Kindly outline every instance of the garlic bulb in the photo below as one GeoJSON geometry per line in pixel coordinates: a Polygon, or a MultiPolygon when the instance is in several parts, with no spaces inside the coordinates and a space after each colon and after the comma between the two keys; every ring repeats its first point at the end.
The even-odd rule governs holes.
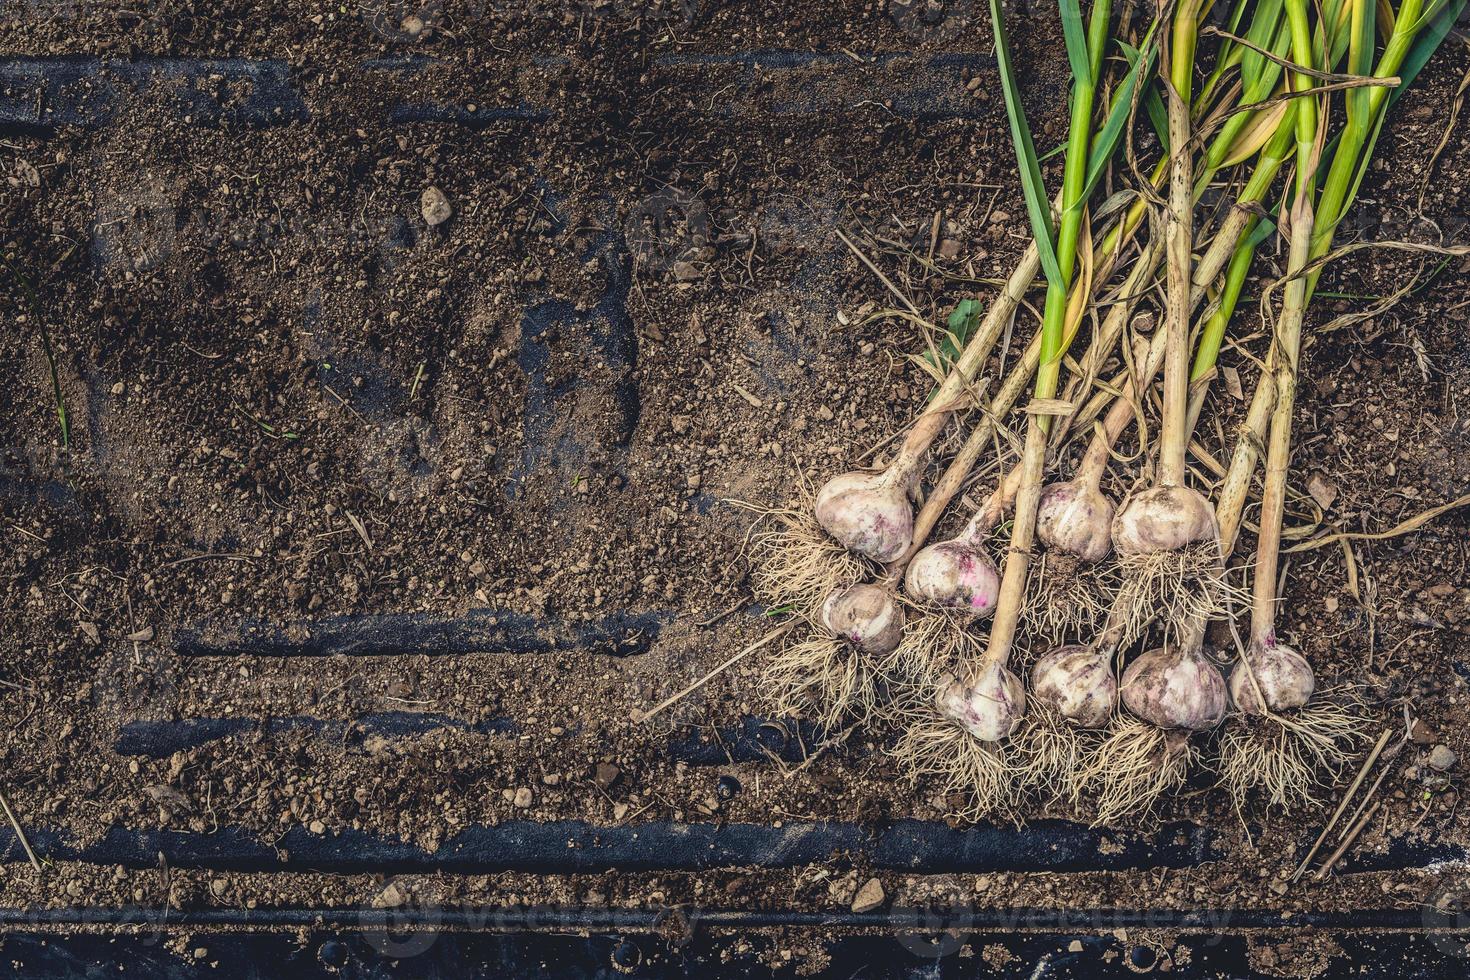
{"type": "Polygon", "coordinates": [[[905,578],[905,590],[911,598],[956,610],[963,610],[977,616],[987,616],[994,611],[998,598],[1000,579],[995,565],[983,551],[961,537],[931,545],[919,551],[908,565],[905,578]]]}
{"type": "Polygon", "coordinates": [[[1021,725],[1025,715],[1025,693],[1021,680],[1003,665],[993,663],[986,666],[967,683],[950,678],[941,681],[938,699],[939,710],[971,734],[985,742],[997,742],[1011,735],[1021,725]]]}
{"type": "Polygon", "coordinates": [[[1112,541],[1118,552],[1129,555],[1138,555],[1180,550],[1192,544],[1218,539],[1219,531],[1213,507],[1205,497],[1191,488],[1165,485],[1152,488],[1130,498],[1112,521],[1112,541]]]}
{"type": "Polygon", "coordinates": [[[815,515],[818,523],[847,549],[878,562],[886,563],[900,557],[908,548],[912,539],[914,515],[907,487],[887,473],[859,472],[846,473],[835,477],[822,487],[816,500],[815,515]]]}
{"type": "Polygon", "coordinates": [[[1089,481],[1075,480],[1050,484],[1041,493],[1037,521],[1037,532],[1044,545],[1092,562],[1100,561],[1108,556],[1112,549],[1111,526],[1115,509],[1111,501],[1089,481]]]}
{"type": "Polygon", "coordinates": [[[893,651],[901,640],[905,616],[902,607],[890,591],[874,584],[861,584],[835,590],[824,603],[821,613],[822,623],[865,654],[884,655],[893,651]]]}
{"type": "Polygon", "coordinates": [[[1067,645],[1053,650],[1039,658],[1033,666],[1031,674],[1032,695],[1072,723],[1082,728],[1102,728],[1108,724],[1117,704],[1118,686],[1109,655],[1087,645],[1067,645]]]}
{"type": "Polygon", "coordinates": [[[1244,657],[1232,670],[1229,680],[1229,689],[1234,704],[1243,713],[1251,715],[1285,711],[1304,706],[1315,691],[1315,679],[1311,666],[1303,656],[1286,645],[1271,641],[1253,644],[1244,657]]]}
{"type": "Polygon", "coordinates": [[[1120,689],[1123,703],[1135,716],[1158,727],[1205,730],[1215,727],[1223,719],[1227,706],[1227,691],[1225,679],[1217,667],[1197,648],[1164,647],[1146,652],[1135,659],[1124,672],[1120,689]]]}

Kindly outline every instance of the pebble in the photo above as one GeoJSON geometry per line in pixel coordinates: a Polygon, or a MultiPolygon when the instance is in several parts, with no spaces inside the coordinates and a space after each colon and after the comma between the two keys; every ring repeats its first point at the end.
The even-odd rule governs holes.
{"type": "Polygon", "coordinates": [[[1428,764],[1433,768],[1441,772],[1446,771],[1454,767],[1457,761],[1457,754],[1444,744],[1434,745],[1428,756],[1428,764]]]}
{"type": "Polygon", "coordinates": [[[437,226],[450,218],[453,213],[453,208],[444,193],[436,186],[431,185],[424,190],[421,197],[421,212],[426,223],[431,227],[437,226]]]}
{"type": "Polygon", "coordinates": [[[851,904],[851,910],[855,913],[863,913],[872,911],[881,907],[885,900],[885,893],[881,882],[876,878],[870,878],[857,892],[851,904]]]}
{"type": "Polygon", "coordinates": [[[513,800],[513,805],[519,808],[525,809],[531,807],[533,800],[533,791],[528,787],[521,787],[516,790],[513,800]]]}
{"type": "Polygon", "coordinates": [[[617,765],[606,762],[597,764],[594,776],[594,783],[600,789],[605,791],[613,787],[622,778],[622,771],[617,765]]]}
{"type": "Polygon", "coordinates": [[[396,908],[404,904],[406,897],[398,882],[390,882],[375,898],[372,903],[375,908],[396,908]]]}

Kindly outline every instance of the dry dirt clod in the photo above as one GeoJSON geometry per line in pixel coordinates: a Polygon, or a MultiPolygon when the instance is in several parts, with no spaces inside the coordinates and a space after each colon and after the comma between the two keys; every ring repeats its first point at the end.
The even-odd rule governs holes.
{"type": "Polygon", "coordinates": [[[880,881],[876,878],[870,878],[858,891],[851,904],[851,910],[855,913],[863,913],[873,911],[881,907],[885,900],[885,891],[880,881]]]}
{"type": "Polygon", "coordinates": [[[528,787],[520,787],[515,792],[513,800],[513,805],[518,808],[525,809],[529,808],[532,804],[533,800],[533,791],[528,787]]]}
{"type": "Polygon", "coordinates": [[[1444,744],[1434,745],[1430,752],[1427,761],[1430,767],[1442,772],[1453,768],[1457,761],[1457,754],[1444,744]]]}

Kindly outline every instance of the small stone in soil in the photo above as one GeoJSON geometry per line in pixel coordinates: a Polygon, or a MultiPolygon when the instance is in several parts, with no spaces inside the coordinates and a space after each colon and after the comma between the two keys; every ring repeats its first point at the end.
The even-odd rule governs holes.
{"type": "Polygon", "coordinates": [[[398,882],[390,882],[375,898],[372,903],[376,908],[395,908],[403,905],[406,897],[398,882]]]}
{"type": "Polygon", "coordinates": [[[518,808],[525,809],[531,807],[533,800],[533,795],[532,790],[528,787],[521,787],[516,790],[512,804],[518,808]]]}
{"type": "Polygon", "coordinates": [[[1430,766],[1439,771],[1446,771],[1454,767],[1457,761],[1457,754],[1446,745],[1440,744],[1434,746],[1430,753],[1427,761],[1430,766]]]}
{"type": "Polygon", "coordinates": [[[622,771],[617,765],[609,763],[599,763],[596,768],[594,778],[594,783],[599,789],[608,790],[618,783],[622,775],[622,771]]]}
{"type": "Polygon", "coordinates": [[[854,913],[863,913],[872,911],[881,907],[885,899],[885,893],[881,882],[876,878],[871,878],[859,889],[852,902],[851,909],[854,913]]]}
{"type": "Polygon", "coordinates": [[[431,185],[424,190],[421,197],[421,212],[426,223],[431,227],[441,224],[453,215],[453,208],[444,193],[436,186],[431,185]]]}

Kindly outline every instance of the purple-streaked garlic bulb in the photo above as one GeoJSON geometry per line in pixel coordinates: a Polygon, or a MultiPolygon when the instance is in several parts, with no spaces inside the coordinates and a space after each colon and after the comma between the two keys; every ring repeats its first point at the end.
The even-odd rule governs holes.
{"type": "Polygon", "coordinates": [[[1112,550],[1111,528],[1115,507],[1091,480],[1075,479],[1048,485],[1042,490],[1037,517],[1037,532],[1045,547],[1064,552],[1090,562],[1102,561],[1112,550]]]}
{"type": "Polygon", "coordinates": [[[903,608],[889,590],[873,584],[861,584],[835,590],[824,603],[821,614],[823,624],[863,653],[883,656],[893,651],[898,645],[902,636],[904,621],[903,608]]]}
{"type": "Polygon", "coordinates": [[[928,602],[957,611],[964,610],[976,616],[988,616],[994,611],[998,598],[1000,579],[995,565],[984,551],[971,542],[967,534],[957,538],[930,545],[919,551],[910,562],[905,575],[905,591],[916,601],[928,602]]]}
{"type": "Polygon", "coordinates": [[[1118,552],[1127,555],[1139,555],[1180,550],[1194,544],[1218,539],[1219,529],[1213,507],[1203,495],[1188,487],[1163,485],[1154,487],[1130,498],[1114,518],[1112,524],[1112,541],[1118,552]]]}
{"type": "Polygon", "coordinates": [[[1070,722],[1082,728],[1105,728],[1116,709],[1118,686],[1109,654],[1087,645],[1067,645],[1055,649],[1040,657],[1033,666],[1031,674],[1032,697],[1051,708],[1070,722]]]}
{"type": "Polygon", "coordinates": [[[909,489],[905,481],[894,478],[890,472],[875,473],[856,471],[839,475],[826,483],[820,490],[816,501],[815,514],[818,523],[847,549],[881,563],[893,561],[905,553],[912,539],[914,518],[909,489]]]}
{"type": "Polygon", "coordinates": [[[951,678],[941,679],[937,705],[941,713],[982,741],[997,742],[1009,736],[1020,726],[1025,716],[1025,691],[1020,679],[1001,663],[991,663],[983,667],[968,683],[951,678]]]}
{"type": "Polygon", "coordinates": [[[1227,685],[1219,669],[1196,646],[1176,647],[1171,646],[1148,651],[1135,659],[1124,671],[1120,690],[1122,702],[1133,715],[1160,728],[1170,729],[1209,730],[1222,721],[1227,708],[1227,685]]]}
{"type": "Polygon", "coordinates": [[[1229,688],[1232,700],[1239,710],[1248,715],[1262,715],[1268,709],[1272,712],[1280,712],[1302,707],[1309,701],[1315,691],[1315,677],[1307,659],[1291,648],[1273,641],[1253,644],[1230,674],[1229,688]]]}

